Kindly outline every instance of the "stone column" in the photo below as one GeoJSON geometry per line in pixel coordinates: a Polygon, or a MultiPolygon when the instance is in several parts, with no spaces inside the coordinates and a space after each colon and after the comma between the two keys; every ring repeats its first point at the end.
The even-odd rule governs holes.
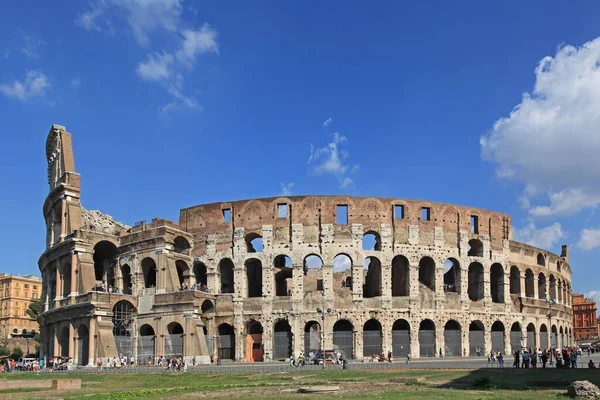
{"type": "Polygon", "coordinates": [[[263,262],[262,273],[262,294],[263,298],[271,299],[275,296],[274,279],[274,268],[270,265],[265,266],[263,262]]]}
{"type": "Polygon", "coordinates": [[[302,264],[301,265],[293,266],[292,271],[292,298],[294,307],[300,306],[303,299],[303,285],[304,277],[303,273],[304,273],[302,264]]]}
{"type": "Polygon", "coordinates": [[[66,235],[66,199],[63,194],[61,201],[61,228],[60,237],[59,241],[62,242],[64,239],[66,235]]]}
{"type": "Polygon", "coordinates": [[[53,358],[59,355],[60,355],[59,348],[59,342],[58,338],[59,326],[55,325],[54,325],[52,334],[54,343],[53,354],[51,355],[53,358]]]}
{"type": "Polygon", "coordinates": [[[156,279],[156,294],[165,293],[167,285],[167,260],[164,251],[161,249],[156,251],[157,258],[156,273],[157,274],[156,279]]]}
{"type": "Polygon", "coordinates": [[[322,274],[324,294],[324,299],[326,303],[333,300],[333,264],[324,264],[322,268],[322,274]]]}
{"type": "Polygon", "coordinates": [[[49,294],[48,289],[49,274],[47,271],[47,265],[42,272],[42,286],[41,284],[42,290],[41,296],[42,304],[42,312],[48,311],[49,309],[49,303],[48,298],[49,294]]]}
{"type": "Polygon", "coordinates": [[[520,287],[520,296],[522,297],[526,297],[526,279],[525,274],[520,271],[519,273],[520,281],[519,279],[520,287]]]}
{"type": "Polygon", "coordinates": [[[392,325],[385,323],[385,319],[383,324],[382,322],[382,347],[385,352],[387,358],[387,355],[388,351],[392,351],[392,332],[391,327],[392,329],[392,325]]]}
{"type": "Polygon", "coordinates": [[[382,293],[382,303],[384,308],[391,308],[392,304],[391,305],[392,297],[392,267],[390,261],[385,261],[381,266],[381,271],[382,277],[381,275],[382,293]]]}
{"type": "Polygon", "coordinates": [[[353,301],[362,301],[363,297],[363,289],[364,279],[363,264],[353,260],[352,261],[351,273],[352,277],[352,297],[353,301]]]}
{"type": "Polygon", "coordinates": [[[58,308],[60,305],[60,299],[62,298],[62,294],[63,282],[62,272],[59,267],[58,260],[55,267],[53,267],[56,268],[56,280],[55,301],[55,308],[58,308]]]}
{"type": "Polygon", "coordinates": [[[436,336],[436,352],[435,357],[439,357],[440,350],[441,348],[442,355],[446,358],[445,339],[444,335],[445,329],[444,325],[440,322],[436,324],[435,334],[436,336]]]}
{"type": "Polygon", "coordinates": [[[69,357],[74,357],[75,353],[75,343],[76,338],[75,337],[75,333],[73,324],[69,321],[69,347],[68,351],[69,357]]]}
{"type": "Polygon", "coordinates": [[[412,321],[410,325],[410,352],[412,357],[419,358],[420,356],[420,346],[418,332],[419,334],[419,321],[412,321]]]}
{"type": "Polygon", "coordinates": [[[492,349],[491,330],[491,323],[484,331],[484,345],[487,355],[489,355],[492,349]]]}
{"type": "Polygon", "coordinates": [[[234,266],[234,291],[233,298],[238,299],[247,298],[248,291],[247,290],[246,269],[243,265],[241,266],[234,266]]]}
{"type": "Polygon", "coordinates": [[[445,299],[445,295],[443,287],[444,281],[444,260],[436,259],[435,262],[435,293],[436,297],[441,299],[445,299]]]}
{"type": "Polygon", "coordinates": [[[73,251],[71,257],[71,278],[70,287],[71,291],[69,295],[74,296],[78,295],[77,281],[78,265],[78,258],[77,251],[73,251]]]}
{"type": "Polygon", "coordinates": [[[353,330],[354,332],[354,344],[353,346],[356,358],[357,359],[363,359],[361,358],[366,357],[370,356],[370,354],[366,355],[363,354],[363,332],[361,328],[361,327],[354,326],[353,330]]]}

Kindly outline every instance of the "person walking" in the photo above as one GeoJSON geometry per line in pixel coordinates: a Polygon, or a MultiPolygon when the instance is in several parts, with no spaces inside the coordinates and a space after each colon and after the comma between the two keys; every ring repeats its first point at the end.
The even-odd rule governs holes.
{"type": "Polygon", "coordinates": [[[516,350],[514,354],[514,358],[513,367],[515,368],[519,368],[520,364],[520,359],[519,350],[516,350]]]}
{"type": "Polygon", "coordinates": [[[523,360],[524,366],[525,368],[529,368],[530,358],[528,350],[523,353],[523,360]]]}
{"type": "Polygon", "coordinates": [[[497,357],[499,365],[500,368],[504,368],[504,358],[501,352],[499,352],[497,357]]]}
{"type": "Polygon", "coordinates": [[[98,361],[98,365],[101,372],[102,370],[103,364],[103,360],[101,356],[98,361]]]}
{"type": "Polygon", "coordinates": [[[530,354],[532,368],[536,368],[537,366],[537,361],[538,357],[537,353],[534,349],[531,355],[530,354]]]}
{"type": "Polygon", "coordinates": [[[546,368],[546,364],[548,359],[548,354],[546,349],[544,349],[542,353],[541,360],[542,360],[542,364],[543,368],[546,368]]]}
{"type": "Polygon", "coordinates": [[[578,355],[577,351],[573,351],[571,354],[571,367],[573,368],[577,368],[577,361],[578,355]]]}

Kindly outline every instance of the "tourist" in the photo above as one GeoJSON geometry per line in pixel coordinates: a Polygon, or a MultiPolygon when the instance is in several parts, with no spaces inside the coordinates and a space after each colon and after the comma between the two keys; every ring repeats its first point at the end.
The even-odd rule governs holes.
{"type": "Polygon", "coordinates": [[[588,363],[588,367],[591,369],[595,369],[596,367],[592,359],[590,359],[588,363]]]}
{"type": "Polygon", "coordinates": [[[504,368],[504,360],[501,352],[499,352],[497,357],[499,365],[500,368],[504,368]]]}
{"type": "Polygon", "coordinates": [[[39,370],[40,372],[43,371],[44,365],[45,363],[43,358],[39,360],[39,370]]]}
{"type": "Polygon", "coordinates": [[[519,350],[516,350],[514,354],[514,358],[513,367],[515,368],[519,368],[520,357],[519,350]]]}
{"type": "Polygon", "coordinates": [[[410,352],[408,352],[406,358],[406,364],[409,364],[411,361],[411,356],[410,352]]]}
{"type": "Polygon", "coordinates": [[[546,368],[546,364],[548,360],[548,353],[546,349],[544,349],[541,356],[542,364],[543,368],[546,368]]]}
{"type": "Polygon", "coordinates": [[[290,357],[289,362],[290,366],[293,367],[295,366],[295,361],[293,353],[290,357]]]}
{"type": "Polygon", "coordinates": [[[531,356],[530,354],[532,368],[536,368],[537,366],[538,355],[534,348],[534,350],[532,352],[531,356]]]}
{"type": "Polygon", "coordinates": [[[573,368],[577,368],[577,361],[578,355],[577,351],[573,351],[571,355],[571,367],[573,368]]]}
{"type": "Polygon", "coordinates": [[[529,368],[530,358],[528,350],[523,353],[523,361],[525,368],[529,368]]]}

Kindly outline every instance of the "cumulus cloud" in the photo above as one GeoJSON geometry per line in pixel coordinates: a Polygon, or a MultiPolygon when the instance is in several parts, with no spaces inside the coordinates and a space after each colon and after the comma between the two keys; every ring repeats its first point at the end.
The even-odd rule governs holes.
{"type": "Polygon", "coordinates": [[[217,35],[216,30],[206,23],[199,30],[187,29],[181,32],[183,39],[181,44],[181,48],[177,51],[176,56],[179,61],[189,67],[193,66],[197,56],[207,53],[218,53],[218,46],[216,41],[217,35]]]}
{"type": "Polygon", "coordinates": [[[600,303],[600,291],[596,290],[592,290],[584,294],[584,297],[588,299],[590,299],[596,302],[597,304],[600,303]]]}
{"type": "Polygon", "coordinates": [[[0,84],[0,92],[9,97],[15,98],[22,101],[26,101],[33,97],[42,97],[45,93],[46,89],[50,87],[50,83],[47,76],[41,72],[37,71],[27,71],[23,81],[17,80],[10,83],[0,84]]]}
{"type": "Polygon", "coordinates": [[[586,228],[581,231],[579,240],[576,247],[586,250],[591,250],[600,247],[600,229],[586,228]]]}
{"type": "Polygon", "coordinates": [[[339,255],[341,256],[336,256],[333,261],[333,271],[336,272],[340,272],[348,270],[352,267],[350,258],[344,255],[339,255]]]}
{"type": "Polygon", "coordinates": [[[531,222],[521,229],[514,229],[515,240],[537,247],[545,249],[552,249],[557,244],[559,240],[565,237],[561,224],[557,222],[549,226],[538,229],[534,223],[531,222]]]}
{"type": "Polygon", "coordinates": [[[150,35],[157,30],[177,31],[182,11],[181,0],[98,0],[93,3],[91,8],[85,12],[79,14],[75,21],[77,25],[87,30],[104,31],[113,32],[111,19],[123,14],[138,44],[145,47],[149,45],[150,41],[150,35]],[[117,10],[116,15],[113,11],[117,10]]]}
{"type": "Polygon", "coordinates": [[[292,188],[294,185],[294,183],[286,183],[288,184],[281,183],[281,196],[291,196],[292,194],[292,188]]]}
{"type": "Polygon", "coordinates": [[[520,202],[529,207],[531,217],[564,216],[573,214],[585,208],[592,207],[600,202],[600,176],[597,172],[600,168],[600,135],[598,129],[600,120],[600,37],[578,47],[567,45],[558,49],[554,57],[549,56],[542,58],[535,70],[536,81],[532,92],[524,94],[520,103],[516,105],[509,115],[496,121],[491,131],[480,139],[482,158],[496,164],[496,174],[498,178],[512,181],[537,188],[534,192],[524,193],[520,202]],[[534,205],[531,201],[542,195],[547,196],[550,205],[534,205]]]}
{"type": "Polygon", "coordinates": [[[354,182],[348,175],[357,171],[359,167],[358,165],[350,165],[347,161],[349,156],[348,145],[348,139],[338,132],[333,133],[331,141],[322,147],[316,148],[310,143],[310,149],[308,163],[311,167],[312,171],[320,175],[328,174],[336,177],[340,183],[340,187],[344,189],[352,186],[354,182]]]}
{"type": "Polygon", "coordinates": [[[169,79],[171,75],[170,69],[173,63],[173,56],[164,52],[162,53],[152,53],[147,56],[146,60],[139,63],[136,69],[137,74],[141,79],[151,81],[160,81],[169,79]]]}
{"type": "Polygon", "coordinates": [[[330,117],[322,123],[323,128],[324,127],[328,127],[332,122],[332,118],[330,117]]]}

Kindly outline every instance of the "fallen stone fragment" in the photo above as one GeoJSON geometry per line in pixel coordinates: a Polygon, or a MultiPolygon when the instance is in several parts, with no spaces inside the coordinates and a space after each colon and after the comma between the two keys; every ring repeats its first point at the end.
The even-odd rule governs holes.
{"type": "Polygon", "coordinates": [[[568,396],[572,397],[585,398],[589,398],[593,399],[600,396],[600,389],[594,384],[586,380],[584,381],[576,381],[570,384],[567,391],[568,396]]]}

